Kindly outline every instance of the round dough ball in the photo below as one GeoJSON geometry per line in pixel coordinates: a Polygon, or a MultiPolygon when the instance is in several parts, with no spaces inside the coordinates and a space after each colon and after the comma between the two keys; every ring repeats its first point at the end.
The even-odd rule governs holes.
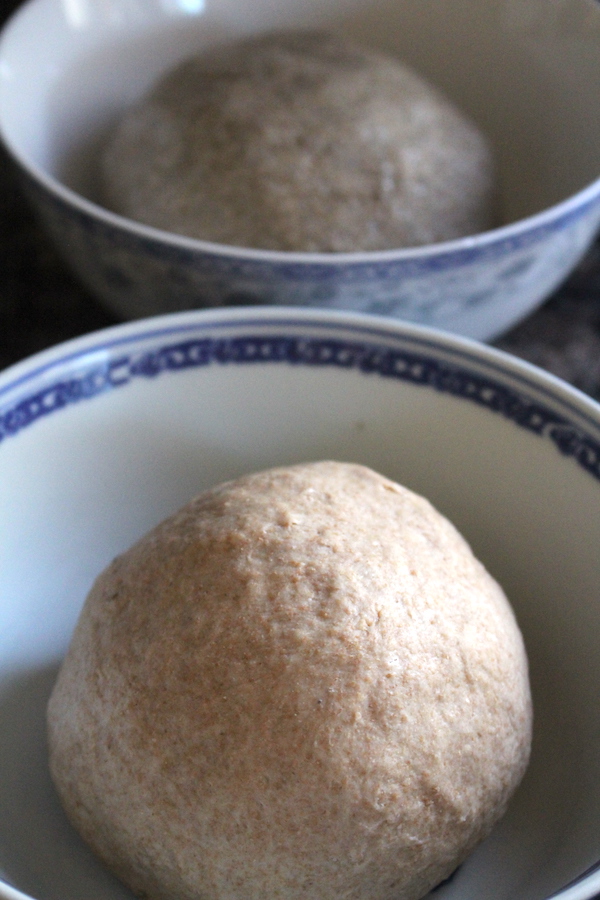
{"type": "Polygon", "coordinates": [[[448,240],[481,231],[493,225],[493,168],[491,151],[478,128],[421,78],[393,58],[323,33],[296,32],[255,37],[209,58],[194,58],[167,75],[141,104],[127,113],[109,142],[103,161],[105,200],[113,210],[148,225],[200,239],[232,245],[286,251],[345,252],[391,249],[448,240]]]}
{"type": "Polygon", "coordinates": [[[527,765],[531,733],[531,705],[524,645],[507,599],[451,524],[421,497],[360,465],[325,462],[264,471],[204,492],[114,561],[98,579],[88,597],[49,704],[51,771],[66,811],[85,840],[138,895],[160,900],[416,900],[449,875],[498,820],[527,765]]]}

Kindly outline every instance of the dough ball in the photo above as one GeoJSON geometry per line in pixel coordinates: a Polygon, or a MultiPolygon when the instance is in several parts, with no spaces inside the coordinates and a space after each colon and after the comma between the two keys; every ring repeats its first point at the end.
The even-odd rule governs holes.
{"type": "Polygon", "coordinates": [[[491,151],[479,130],[431,86],[391,56],[355,46],[347,40],[322,33],[296,32],[254,38],[207,58],[192,59],[164,78],[141,104],[127,113],[108,144],[103,161],[105,200],[115,211],[149,225],[192,237],[232,245],[286,251],[346,252],[380,250],[432,243],[479,232],[493,225],[493,168],[491,151]]]}
{"type": "Polygon", "coordinates": [[[138,895],[157,900],[416,900],[449,875],[500,818],[529,761],[531,709],[525,650],[507,598],[451,524],[421,497],[360,465],[323,462],[265,471],[229,482],[201,494],[112,563],[97,580],[88,597],[49,704],[51,771],[66,811],[85,840],[138,895]]]}

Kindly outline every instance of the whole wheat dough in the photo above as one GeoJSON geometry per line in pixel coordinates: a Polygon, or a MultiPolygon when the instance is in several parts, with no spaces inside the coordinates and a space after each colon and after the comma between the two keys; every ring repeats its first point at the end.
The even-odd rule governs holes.
{"type": "Polygon", "coordinates": [[[166,76],[138,106],[128,112],[110,139],[103,158],[104,200],[112,209],[138,221],[187,236],[233,245],[276,250],[333,252],[382,250],[431,243],[482,231],[493,224],[494,175],[491,150],[479,129],[436,90],[394,58],[322,32],[296,32],[255,37],[209,58],[191,59],[166,76]]]}
{"type": "Polygon", "coordinates": [[[531,705],[524,645],[507,599],[451,524],[424,499],[362,466],[326,461],[254,474],[204,492],[112,563],[91,589],[50,701],[48,715],[52,774],[66,811],[85,840],[137,894],[157,900],[416,900],[449,874],[497,822],[527,765],[531,732],[531,705]]]}

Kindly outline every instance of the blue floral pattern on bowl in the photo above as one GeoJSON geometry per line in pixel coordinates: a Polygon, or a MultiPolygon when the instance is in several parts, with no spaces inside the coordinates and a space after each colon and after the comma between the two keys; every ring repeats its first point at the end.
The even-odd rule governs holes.
{"type": "Polygon", "coordinates": [[[522,318],[552,292],[585,252],[600,222],[600,188],[579,204],[567,207],[562,213],[519,230],[490,232],[488,241],[459,242],[422,253],[374,253],[368,261],[342,255],[336,260],[312,257],[285,259],[285,255],[211,249],[211,245],[152,236],[150,230],[119,226],[109,216],[92,214],[83,206],[67,204],[63,199],[27,177],[27,191],[63,256],[91,291],[123,318],[136,318],[194,308],[247,305],[277,305],[314,307],[375,313],[424,324],[488,341],[522,318]]]}

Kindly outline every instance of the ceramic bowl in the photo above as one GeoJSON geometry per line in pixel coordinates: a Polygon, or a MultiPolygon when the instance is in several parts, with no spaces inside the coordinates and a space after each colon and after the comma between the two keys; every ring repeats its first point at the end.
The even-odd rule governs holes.
{"type": "Polygon", "coordinates": [[[258,303],[338,308],[378,313],[429,324],[480,339],[494,338],[536,307],[566,276],[587,248],[600,222],[600,5],[594,0],[457,0],[447,4],[434,0],[331,0],[324,4],[301,0],[251,0],[28,0],[6,26],[0,45],[0,135],[24,172],[27,189],[63,255],[91,291],[120,316],[130,318],[190,308],[258,303]],[[480,124],[495,147],[499,165],[503,225],[473,237],[417,248],[375,253],[319,254],[255,251],[188,239],[142,226],[102,209],[95,177],[98,149],[111,125],[165,70],[190,54],[251,33],[292,26],[325,26],[396,53],[440,87],[480,124]]]}
{"type": "Polygon", "coordinates": [[[0,857],[1,900],[127,900],[131,895],[96,862],[66,823],[47,774],[44,708],[82,602],[94,577],[119,552],[197,492],[217,482],[265,467],[328,458],[364,463],[425,495],[458,526],[512,601],[528,648],[535,713],[532,763],[505,817],[490,837],[434,896],[438,900],[589,900],[600,891],[600,615],[598,548],[600,544],[600,406],[551,376],[483,345],[422,327],[359,314],[263,308],[187,312],[130,323],[66,343],[6,370],[0,377],[0,857]]]}

